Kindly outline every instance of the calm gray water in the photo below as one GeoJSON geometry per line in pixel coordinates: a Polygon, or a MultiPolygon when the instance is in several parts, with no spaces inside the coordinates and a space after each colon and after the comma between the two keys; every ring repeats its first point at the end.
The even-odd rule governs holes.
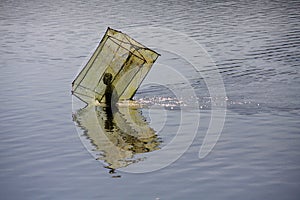
{"type": "MultiPolygon", "coordinates": [[[[85,3],[77,0],[53,1],[15,1],[1,0],[0,5],[0,95],[0,119],[0,191],[1,199],[299,199],[300,175],[300,51],[300,28],[299,1],[129,1],[89,1],[85,3]],[[219,141],[211,153],[206,158],[199,160],[198,154],[207,126],[210,113],[207,90],[200,80],[194,78],[190,80],[198,92],[202,121],[196,138],[186,153],[178,160],[166,168],[151,173],[137,174],[118,172],[121,178],[113,178],[104,167],[105,163],[95,160],[86,149],[81,141],[72,118],[71,83],[81,67],[97,44],[108,26],[125,31],[129,28],[144,26],[165,27],[185,33],[205,47],[221,72],[228,98],[228,108],[225,125],[219,141]]],[[[164,95],[160,89],[144,86],[139,91],[136,98],[148,98],[164,95]]],[[[175,110],[170,115],[175,118],[179,113],[175,110]]],[[[160,135],[166,142],[169,136],[160,135]]]]}

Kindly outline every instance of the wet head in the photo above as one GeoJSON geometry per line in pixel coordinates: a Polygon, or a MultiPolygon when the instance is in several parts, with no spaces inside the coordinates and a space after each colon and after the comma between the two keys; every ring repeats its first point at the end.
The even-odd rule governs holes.
{"type": "Polygon", "coordinates": [[[103,81],[105,85],[107,85],[111,84],[112,78],[112,74],[110,73],[105,73],[104,76],[103,81]]]}

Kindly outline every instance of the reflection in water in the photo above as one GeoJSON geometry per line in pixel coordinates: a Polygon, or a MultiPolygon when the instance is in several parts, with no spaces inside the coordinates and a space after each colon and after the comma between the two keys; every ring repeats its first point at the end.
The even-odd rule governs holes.
{"type": "Polygon", "coordinates": [[[142,158],[135,158],[134,155],[153,151],[159,149],[160,142],[154,130],[150,128],[140,109],[133,106],[116,106],[113,108],[109,106],[93,106],[91,105],[77,111],[74,115],[74,120],[84,131],[84,136],[89,139],[94,149],[92,149],[92,154],[96,155],[96,159],[103,160],[108,165],[105,167],[110,169],[110,173],[114,173],[114,170],[120,168],[125,167],[131,164],[142,160],[142,158]]]}

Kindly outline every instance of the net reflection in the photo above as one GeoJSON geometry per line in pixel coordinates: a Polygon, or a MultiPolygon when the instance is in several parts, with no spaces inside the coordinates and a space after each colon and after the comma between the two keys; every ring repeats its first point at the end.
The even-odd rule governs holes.
{"type": "Polygon", "coordinates": [[[119,106],[114,108],[106,106],[88,106],[77,111],[74,115],[74,120],[84,132],[83,136],[89,140],[93,149],[88,149],[97,159],[102,160],[106,163],[105,167],[110,169],[110,173],[113,173],[115,169],[125,167],[133,163],[143,160],[144,159],[135,157],[136,154],[141,154],[157,150],[159,150],[160,140],[157,136],[155,131],[150,127],[142,113],[141,109],[135,106],[119,106]]]}

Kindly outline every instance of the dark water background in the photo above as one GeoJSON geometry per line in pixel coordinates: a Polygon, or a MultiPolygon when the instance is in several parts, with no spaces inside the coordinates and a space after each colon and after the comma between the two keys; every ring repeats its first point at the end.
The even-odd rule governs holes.
{"type": "MultiPolygon", "coordinates": [[[[189,199],[299,199],[300,175],[300,65],[300,28],[299,1],[124,1],[36,1],[9,1],[1,0],[0,5],[0,120],[0,191],[1,199],[189,199]],[[228,100],[228,109],[225,126],[219,141],[213,151],[205,159],[199,160],[198,153],[207,126],[200,127],[198,134],[189,150],[177,161],[164,169],[152,173],[140,174],[121,173],[121,178],[113,179],[101,162],[94,160],[86,150],[79,139],[72,117],[71,83],[79,69],[95,47],[108,26],[125,31],[128,28],[144,26],[164,27],[183,32],[204,46],[218,66],[225,84],[228,100]]],[[[161,95],[160,91],[142,87],[137,97],[161,95]]],[[[200,104],[205,107],[207,94],[199,92],[200,104]]],[[[204,122],[209,116],[209,109],[201,110],[204,122]]],[[[201,88],[201,83],[194,80],[195,87],[201,88]]]]}

